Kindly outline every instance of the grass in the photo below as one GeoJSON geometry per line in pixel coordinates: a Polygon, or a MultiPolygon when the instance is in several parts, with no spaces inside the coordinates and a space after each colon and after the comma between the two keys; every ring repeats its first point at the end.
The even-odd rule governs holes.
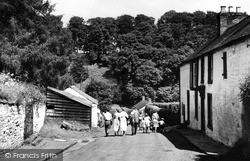
{"type": "Polygon", "coordinates": [[[109,69],[106,67],[98,67],[98,65],[96,64],[92,65],[88,65],[84,67],[88,69],[89,77],[90,78],[88,78],[83,82],[77,85],[76,86],[80,89],[84,91],[85,91],[85,90],[90,83],[91,81],[91,79],[100,80],[101,80],[107,83],[108,84],[114,84],[115,82],[115,80],[111,78],[105,78],[108,76],[106,76],[109,69]]]}
{"type": "Polygon", "coordinates": [[[59,139],[81,139],[97,137],[105,135],[104,134],[104,130],[103,130],[99,128],[94,128],[90,129],[88,125],[85,125],[79,122],[75,121],[65,120],[66,121],[71,124],[78,128],[82,129],[84,129],[80,131],[76,131],[66,130],[61,128],[61,124],[63,123],[63,119],[50,118],[46,117],[45,122],[41,130],[40,129],[39,136],[40,136],[44,138],[59,139]]]}

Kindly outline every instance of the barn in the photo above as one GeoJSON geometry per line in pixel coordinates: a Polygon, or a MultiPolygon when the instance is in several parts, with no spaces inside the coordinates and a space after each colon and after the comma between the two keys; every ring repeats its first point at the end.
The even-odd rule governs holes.
{"type": "Polygon", "coordinates": [[[92,127],[91,121],[92,111],[92,103],[89,101],[81,98],[69,93],[69,92],[59,90],[52,87],[47,87],[46,96],[46,105],[47,109],[46,114],[49,117],[61,118],[69,120],[79,121],[92,127]]]}

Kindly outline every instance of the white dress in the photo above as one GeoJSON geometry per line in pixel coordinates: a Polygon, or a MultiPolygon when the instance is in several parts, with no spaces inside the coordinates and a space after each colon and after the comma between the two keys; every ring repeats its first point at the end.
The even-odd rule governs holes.
{"type": "Polygon", "coordinates": [[[128,114],[124,111],[123,110],[120,114],[120,127],[121,131],[126,131],[127,129],[127,122],[128,114]]]}
{"type": "Polygon", "coordinates": [[[119,119],[120,117],[120,113],[116,112],[115,114],[114,112],[114,121],[113,119],[114,125],[114,130],[116,133],[119,129],[120,123],[119,119]]]}

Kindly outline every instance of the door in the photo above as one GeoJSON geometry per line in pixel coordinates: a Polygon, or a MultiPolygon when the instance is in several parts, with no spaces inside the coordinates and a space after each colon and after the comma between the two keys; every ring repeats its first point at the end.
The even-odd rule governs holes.
{"type": "Polygon", "coordinates": [[[203,97],[201,97],[201,130],[204,134],[205,132],[205,98],[203,97]]]}
{"type": "Polygon", "coordinates": [[[187,123],[189,126],[190,122],[190,92],[191,91],[187,90],[187,123]]]}
{"type": "Polygon", "coordinates": [[[199,90],[201,103],[201,130],[204,134],[205,132],[205,86],[203,85],[201,86],[199,86],[199,90]]]}

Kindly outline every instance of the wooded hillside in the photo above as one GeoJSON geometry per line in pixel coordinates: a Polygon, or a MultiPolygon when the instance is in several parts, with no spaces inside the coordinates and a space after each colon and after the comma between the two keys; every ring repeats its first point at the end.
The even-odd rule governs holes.
{"type": "Polygon", "coordinates": [[[178,101],[178,79],[179,75],[178,66],[184,59],[192,53],[207,40],[216,35],[216,13],[197,11],[193,13],[168,11],[157,20],[151,17],[139,13],[136,17],[128,15],[122,15],[116,18],[109,17],[105,18],[98,17],[86,20],[82,17],[72,17],[67,27],[63,29],[62,16],[53,15],[53,10],[54,6],[47,1],[39,0],[1,0],[0,3],[0,37],[0,71],[12,73],[19,80],[34,84],[40,87],[52,86],[56,88],[63,89],[71,85],[79,83],[85,80],[89,77],[87,69],[83,66],[97,64],[101,67],[108,67],[109,70],[103,75],[109,78],[115,78],[117,83],[113,84],[108,84],[99,80],[92,80],[89,87],[86,89],[89,94],[98,98],[104,105],[112,103],[135,104],[144,95],[150,97],[156,101],[161,102],[178,101]]]}

